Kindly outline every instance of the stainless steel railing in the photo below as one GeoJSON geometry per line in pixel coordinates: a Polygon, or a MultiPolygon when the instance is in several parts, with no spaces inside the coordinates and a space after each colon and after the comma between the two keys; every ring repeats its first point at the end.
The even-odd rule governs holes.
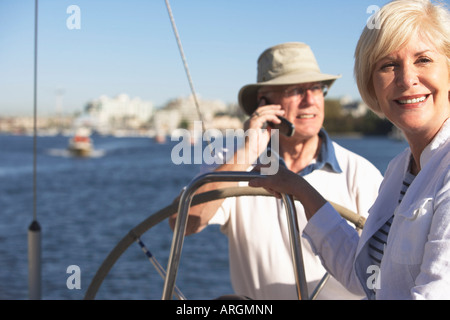
{"type": "MultiPolygon", "coordinates": [[[[191,181],[182,194],[180,200],[178,214],[175,225],[171,248],[164,285],[162,299],[169,300],[173,297],[174,289],[187,225],[188,214],[192,199],[196,191],[203,185],[207,183],[220,181],[225,182],[249,181],[260,176],[260,174],[255,172],[210,172],[202,175],[191,181]]],[[[295,207],[293,200],[289,195],[283,194],[282,199],[286,209],[291,251],[296,282],[297,292],[299,299],[308,299],[308,294],[300,239],[295,207]]]]}

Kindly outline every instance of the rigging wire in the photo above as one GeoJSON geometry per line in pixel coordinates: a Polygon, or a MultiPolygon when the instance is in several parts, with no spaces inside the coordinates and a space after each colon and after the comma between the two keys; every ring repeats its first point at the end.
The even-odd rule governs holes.
{"type": "MultiPolygon", "coordinates": [[[[185,71],[194,100],[195,106],[202,125],[203,132],[206,132],[205,127],[204,120],[199,104],[189,69],[180,38],[175,22],[169,0],[165,0],[166,5],[167,9],[170,19],[173,31],[176,39],[180,54],[184,67],[185,71]]],[[[211,142],[209,138],[210,137],[206,137],[208,146],[212,154],[211,146],[211,142]]]]}
{"type": "Polygon", "coordinates": [[[33,220],[28,229],[28,252],[29,294],[29,298],[34,300],[41,299],[41,227],[37,220],[37,64],[38,42],[38,0],[35,0],[35,4],[34,47],[34,78],[33,113],[34,113],[33,120],[33,170],[33,220]]]}
{"type": "MultiPolygon", "coordinates": [[[[145,245],[141,239],[142,238],[137,238],[136,242],[138,243],[142,250],[148,258],[151,263],[152,263],[159,274],[162,278],[164,280],[166,276],[166,272],[159,262],[156,259],[150,251],[145,245]]],[[[180,300],[186,300],[186,298],[175,284],[174,291],[174,295],[180,300]]]]}
{"type": "Polygon", "coordinates": [[[37,164],[37,106],[37,63],[38,41],[38,0],[35,0],[35,26],[34,35],[35,39],[34,44],[34,75],[33,84],[34,88],[33,99],[33,157],[33,220],[36,221],[37,219],[37,176],[36,172],[37,164]]]}

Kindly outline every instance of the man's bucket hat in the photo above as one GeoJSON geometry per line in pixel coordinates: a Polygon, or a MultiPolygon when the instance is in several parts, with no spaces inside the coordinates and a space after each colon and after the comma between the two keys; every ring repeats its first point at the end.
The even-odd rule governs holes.
{"type": "Polygon", "coordinates": [[[341,77],[340,75],[331,75],[321,73],[318,64],[312,51],[309,46],[303,43],[295,42],[289,42],[269,48],[262,53],[258,59],[257,80],[257,84],[250,84],[242,87],[238,94],[239,104],[249,116],[257,109],[257,94],[259,89],[264,86],[283,85],[289,85],[316,82],[321,82],[329,87],[333,84],[335,80],[341,77]]]}

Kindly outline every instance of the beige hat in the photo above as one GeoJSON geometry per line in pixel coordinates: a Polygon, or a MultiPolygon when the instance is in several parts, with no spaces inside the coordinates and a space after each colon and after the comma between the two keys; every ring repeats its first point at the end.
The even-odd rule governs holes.
{"type": "Polygon", "coordinates": [[[247,85],[241,88],[238,96],[239,104],[248,115],[251,115],[257,107],[257,92],[262,86],[277,85],[288,85],[315,82],[322,82],[330,87],[336,79],[340,78],[340,75],[331,75],[321,73],[317,62],[312,51],[309,46],[303,43],[295,42],[289,42],[272,47],[264,51],[258,59],[258,68],[257,83],[247,85]]]}

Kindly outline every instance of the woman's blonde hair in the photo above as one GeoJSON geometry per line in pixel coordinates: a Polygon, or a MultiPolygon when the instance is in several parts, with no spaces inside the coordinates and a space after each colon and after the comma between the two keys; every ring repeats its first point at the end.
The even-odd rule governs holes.
{"type": "Polygon", "coordinates": [[[355,52],[355,60],[354,73],[359,91],[363,100],[368,106],[372,110],[378,115],[382,115],[374,90],[372,79],[375,64],[390,53],[398,50],[406,44],[415,33],[425,37],[433,43],[437,50],[447,56],[447,63],[450,73],[450,14],[444,4],[433,3],[429,0],[394,0],[383,7],[377,12],[373,18],[373,25],[366,25],[359,39],[355,52]]]}

